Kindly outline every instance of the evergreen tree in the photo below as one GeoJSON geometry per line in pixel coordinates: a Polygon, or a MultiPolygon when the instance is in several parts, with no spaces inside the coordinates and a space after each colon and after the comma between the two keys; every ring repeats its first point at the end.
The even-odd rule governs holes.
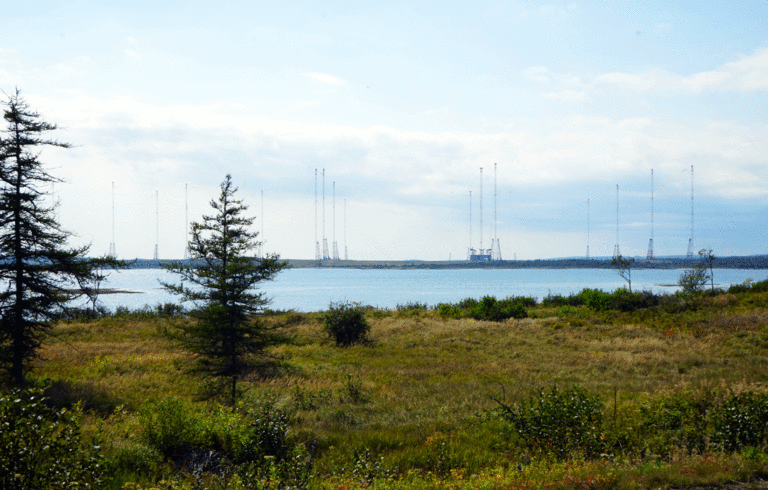
{"type": "Polygon", "coordinates": [[[167,290],[180,296],[182,301],[194,303],[195,307],[191,312],[194,322],[180,326],[182,344],[196,356],[196,362],[192,371],[214,379],[206,395],[227,395],[234,410],[237,393],[237,380],[256,371],[274,365],[274,359],[269,356],[268,348],[286,340],[268,327],[257,316],[269,302],[263,292],[256,292],[257,285],[262,281],[271,280],[285,265],[276,254],[260,259],[246,254],[258,247],[257,234],[247,231],[254,219],[242,216],[248,207],[234,197],[236,190],[228,174],[222,184],[219,198],[210,203],[216,214],[203,217],[202,222],[193,222],[189,244],[190,261],[168,265],[168,270],[179,274],[182,280],[180,284],[163,283],[167,290]]]}
{"type": "Polygon", "coordinates": [[[52,183],[62,182],[48,173],[38,158],[42,147],[48,146],[68,148],[68,144],[45,138],[45,134],[56,129],[56,125],[43,121],[37,112],[31,110],[17,89],[4,103],[5,128],[0,134],[0,365],[15,386],[22,386],[32,360],[36,358],[42,343],[52,330],[51,321],[66,308],[66,304],[72,297],[67,291],[89,283],[93,278],[91,263],[84,259],[89,247],[67,248],[66,244],[70,234],[62,229],[54,215],[55,205],[46,205],[48,196],[44,190],[52,183]]]}

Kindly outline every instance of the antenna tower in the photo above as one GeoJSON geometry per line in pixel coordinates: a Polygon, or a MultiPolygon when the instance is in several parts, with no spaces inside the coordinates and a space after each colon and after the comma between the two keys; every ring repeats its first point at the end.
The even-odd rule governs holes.
{"type": "Polygon", "coordinates": [[[691,164],[691,234],[689,240],[686,258],[693,258],[693,249],[694,227],[694,168],[691,164]]]}
{"type": "Polygon", "coordinates": [[[475,254],[475,250],[472,247],[472,192],[470,189],[469,194],[469,240],[468,255],[467,260],[471,260],[471,256],[475,254]]]}
{"type": "Polygon", "coordinates": [[[322,174],[322,203],[323,239],[323,260],[329,260],[330,258],[327,240],[325,234],[325,169],[323,169],[322,174]]]}
{"type": "Polygon", "coordinates": [[[344,261],[348,260],[347,238],[347,226],[346,199],[344,199],[344,251],[345,249],[344,257],[344,261]]]}
{"type": "Polygon", "coordinates": [[[261,237],[258,248],[259,254],[259,258],[264,258],[264,241],[265,243],[264,236],[264,194],[262,189],[261,192],[261,237]]]}
{"type": "Polygon", "coordinates": [[[317,170],[315,167],[315,183],[314,187],[315,193],[315,261],[321,261],[320,245],[318,239],[318,206],[317,183],[317,170]]]}
{"type": "Polygon", "coordinates": [[[156,189],[156,242],[154,250],[154,260],[157,261],[158,259],[158,253],[159,231],[159,203],[158,192],[156,189]]]}
{"type": "Polygon", "coordinates": [[[185,184],[185,243],[184,256],[184,260],[190,259],[189,246],[189,231],[188,208],[188,184],[185,184]]]}
{"type": "Polygon", "coordinates": [[[590,250],[589,252],[590,244],[590,200],[588,197],[587,206],[587,240],[586,259],[589,260],[590,258],[590,250]]]}
{"type": "Polygon", "coordinates": [[[333,191],[332,209],[333,223],[333,246],[332,244],[333,252],[333,260],[340,260],[337,243],[335,233],[335,180],[332,185],[333,191]]]}
{"type": "Polygon", "coordinates": [[[115,233],[115,209],[114,186],[114,180],[112,183],[112,240],[109,247],[108,257],[116,258],[115,233]]]}
{"type": "Polygon", "coordinates": [[[497,163],[494,163],[494,240],[492,246],[492,260],[500,261],[502,260],[499,241],[497,235],[497,168],[497,163]]]}
{"type": "Polygon", "coordinates": [[[647,255],[647,259],[654,259],[653,243],[654,235],[654,230],[653,226],[654,222],[653,217],[654,219],[654,190],[653,173],[653,169],[651,169],[651,236],[649,240],[649,243],[647,255]]]}
{"type": "Polygon", "coordinates": [[[616,222],[616,243],[614,251],[614,257],[618,257],[620,255],[619,242],[619,186],[617,183],[616,188],[616,211],[617,209],[616,217],[617,215],[616,222]]]}
{"type": "Polygon", "coordinates": [[[483,167],[480,167],[480,201],[479,199],[480,205],[480,240],[479,253],[484,255],[483,244],[483,205],[482,207],[483,199],[483,189],[482,187],[483,167]]]}

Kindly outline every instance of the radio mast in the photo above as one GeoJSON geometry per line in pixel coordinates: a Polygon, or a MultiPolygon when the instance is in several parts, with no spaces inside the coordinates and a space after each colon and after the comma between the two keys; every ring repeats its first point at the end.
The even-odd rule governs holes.
{"type": "Polygon", "coordinates": [[[616,243],[614,253],[614,257],[618,257],[620,255],[619,240],[619,186],[617,183],[616,188],[616,243]]]}
{"type": "Polygon", "coordinates": [[[691,164],[691,232],[689,240],[688,247],[686,255],[687,258],[693,258],[693,250],[694,228],[694,168],[691,164]]]}
{"type": "Polygon", "coordinates": [[[188,239],[189,232],[188,209],[188,184],[185,183],[185,241],[184,256],[184,260],[190,259],[189,246],[189,237],[188,239]]]}
{"type": "Polygon", "coordinates": [[[323,260],[330,260],[328,245],[325,233],[325,169],[323,169],[322,174],[322,203],[323,239],[323,260]]]}
{"type": "Polygon", "coordinates": [[[318,205],[317,182],[317,170],[315,167],[315,183],[314,187],[315,193],[315,260],[320,262],[321,258],[320,245],[318,239],[318,205]]]}
{"type": "Polygon", "coordinates": [[[334,180],[332,185],[333,193],[333,203],[332,207],[333,213],[332,212],[333,220],[333,246],[332,244],[333,252],[333,260],[340,260],[337,243],[335,233],[335,182],[334,180]]]}
{"type": "Polygon", "coordinates": [[[500,248],[499,240],[497,236],[497,223],[498,225],[497,216],[497,163],[494,163],[494,238],[492,246],[492,260],[502,261],[501,255],[500,248]]]}
{"type": "Polygon", "coordinates": [[[653,169],[651,169],[651,236],[649,240],[648,250],[647,255],[647,259],[653,259],[654,257],[653,245],[654,235],[654,190],[653,173],[653,169]]]}
{"type": "Polygon", "coordinates": [[[157,261],[158,259],[158,253],[159,231],[159,203],[158,192],[156,189],[156,242],[154,252],[154,260],[157,261]]]}
{"type": "Polygon", "coordinates": [[[116,258],[115,233],[115,207],[114,180],[112,183],[112,240],[109,247],[108,257],[112,258],[116,258]]]}

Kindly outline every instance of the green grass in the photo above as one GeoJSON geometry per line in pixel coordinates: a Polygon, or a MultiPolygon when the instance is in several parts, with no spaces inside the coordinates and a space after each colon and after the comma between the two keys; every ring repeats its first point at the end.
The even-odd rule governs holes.
{"type": "MultiPolygon", "coordinates": [[[[629,424],[641,405],[683,393],[733,393],[768,390],[768,292],[748,292],[674,299],[653,308],[629,312],[593,311],[583,306],[528,307],[529,319],[484,322],[468,318],[445,318],[419,304],[391,311],[367,310],[371,343],[340,348],[323,331],[321,314],[273,314],[264,319],[291,334],[295,341],[272,352],[284,358],[287,367],[277,375],[242,383],[246,389],[239,414],[268,400],[290,413],[290,439],[313,450],[312,488],[356,488],[371,482],[375,488],[583,488],[592,477],[591,488],[641,488],[722,483],[768,474],[768,462],[762,446],[746,455],[725,453],[712,442],[703,453],[690,453],[678,447],[663,455],[628,452],[587,461],[577,454],[558,462],[544,454],[534,454],[530,464],[524,464],[526,451],[509,424],[491,416],[498,405],[491,397],[513,404],[536,394],[539,388],[578,386],[604,400],[606,423],[629,424]]],[[[164,334],[186,319],[107,319],[59,324],[34,371],[37,377],[56,381],[52,397],[62,404],[84,399],[86,433],[103,432],[103,450],[118,463],[132,457],[145,463],[118,470],[114,489],[131,480],[148,489],[162,479],[177,478],[176,488],[183,488],[184,480],[175,468],[162,463],[141,438],[141,420],[159,401],[178,396],[189,410],[215,419],[216,404],[194,401],[199,381],[184,373],[190,358],[164,334]]]]}

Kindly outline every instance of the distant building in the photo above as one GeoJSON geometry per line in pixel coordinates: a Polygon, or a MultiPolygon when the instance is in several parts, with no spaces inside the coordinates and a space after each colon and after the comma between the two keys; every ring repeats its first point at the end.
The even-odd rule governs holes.
{"type": "Polygon", "coordinates": [[[468,260],[471,262],[492,262],[492,249],[479,249],[469,248],[468,255],[468,260]]]}

